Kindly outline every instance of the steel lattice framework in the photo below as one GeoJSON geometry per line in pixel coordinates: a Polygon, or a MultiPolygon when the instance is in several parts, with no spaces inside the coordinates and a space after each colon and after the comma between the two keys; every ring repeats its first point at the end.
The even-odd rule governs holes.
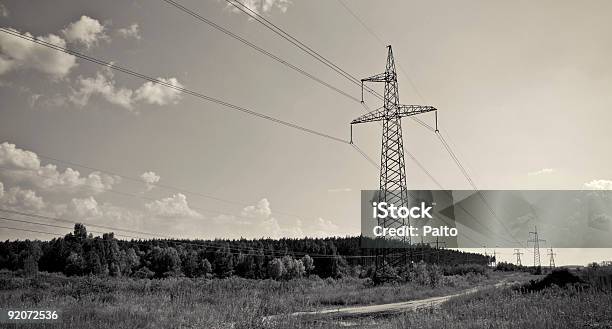
{"type": "MultiPolygon", "coordinates": [[[[385,72],[366,78],[361,80],[363,94],[363,82],[384,82],[384,102],[383,107],[365,114],[353,120],[350,125],[381,121],[383,126],[382,139],[379,195],[378,202],[384,202],[398,206],[408,206],[408,192],[406,182],[405,164],[401,122],[401,118],[438,110],[432,106],[412,105],[401,105],[399,101],[399,93],[396,69],[391,45],[389,45],[385,72]]],[[[376,251],[376,277],[385,276],[381,271],[385,265],[395,266],[401,262],[407,262],[406,248],[401,252],[387,248],[383,241],[383,246],[376,251]]],[[[384,227],[392,228],[410,224],[409,220],[388,218],[384,219],[379,219],[378,224],[384,227]]],[[[411,244],[410,239],[406,243],[411,244]]]]}

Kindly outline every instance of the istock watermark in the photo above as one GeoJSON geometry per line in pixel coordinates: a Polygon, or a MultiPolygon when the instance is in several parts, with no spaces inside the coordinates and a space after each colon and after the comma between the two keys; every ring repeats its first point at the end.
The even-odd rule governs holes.
{"type": "Polygon", "coordinates": [[[566,190],[562,191],[544,190],[491,190],[481,191],[459,190],[411,190],[406,192],[392,191],[364,190],[361,194],[361,245],[365,248],[399,248],[417,245],[432,245],[450,248],[481,248],[486,245],[493,246],[519,248],[527,244],[529,233],[537,228],[541,238],[547,241],[547,245],[557,248],[612,248],[612,191],[604,190],[566,190]]]}
{"type": "Polygon", "coordinates": [[[453,221],[440,214],[438,210],[443,209],[452,204],[451,200],[446,194],[430,191],[420,191],[413,193],[409,193],[409,199],[401,200],[397,203],[381,200],[380,191],[362,191],[362,216],[361,220],[362,234],[362,247],[369,248],[406,248],[415,243],[434,243],[451,247],[456,247],[456,240],[459,233],[453,221]]]}

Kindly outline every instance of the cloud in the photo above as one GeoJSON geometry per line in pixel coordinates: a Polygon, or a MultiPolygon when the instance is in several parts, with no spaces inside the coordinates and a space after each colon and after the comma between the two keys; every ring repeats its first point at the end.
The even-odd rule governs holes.
{"type": "Polygon", "coordinates": [[[23,189],[19,187],[12,187],[6,191],[4,189],[4,184],[0,181],[0,205],[3,207],[22,210],[32,210],[36,211],[41,209],[45,207],[45,203],[41,197],[37,195],[35,191],[27,189],[23,189]]]}
{"type": "MultiPolygon", "coordinates": [[[[284,14],[288,9],[291,4],[291,0],[246,0],[241,2],[251,10],[259,14],[263,14],[268,13],[273,9],[277,9],[284,14]]],[[[230,4],[228,4],[233,12],[240,12],[240,10],[230,4]]]]}
{"type": "MultiPolygon", "coordinates": [[[[16,69],[21,68],[36,70],[54,77],[55,78],[63,78],[77,65],[75,57],[71,55],[41,46],[31,42],[8,34],[2,33],[0,36],[0,75],[16,69]]],[[[66,41],[57,35],[50,34],[45,37],[37,37],[37,39],[62,47],[66,47],[66,41]]],[[[18,33],[30,38],[34,37],[29,32],[23,33],[11,28],[7,29],[13,32],[18,33]]]]}
{"type": "Polygon", "coordinates": [[[125,88],[116,88],[115,83],[110,74],[108,78],[100,72],[98,72],[95,78],[87,78],[79,77],[76,82],[78,87],[68,98],[76,105],[83,106],[87,105],[92,95],[99,95],[109,102],[130,110],[133,108],[132,104],[133,100],[132,97],[133,91],[125,88]]]}
{"type": "Polygon", "coordinates": [[[316,222],[316,228],[318,233],[327,234],[333,234],[333,232],[337,231],[339,227],[338,225],[334,224],[331,220],[327,220],[320,217],[319,217],[316,222]]]}
{"type": "Polygon", "coordinates": [[[159,182],[160,178],[160,176],[156,174],[156,173],[152,171],[147,171],[149,172],[145,172],[140,176],[142,180],[146,183],[147,190],[149,191],[153,189],[154,185],[155,184],[159,182]]]}
{"type": "MultiPolygon", "coordinates": [[[[117,87],[110,66],[103,71],[97,72],[95,77],[79,77],[76,81],[77,86],[69,97],[70,101],[78,106],[83,107],[88,104],[92,96],[98,95],[110,103],[129,110],[135,113],[139,112],[133,108],[137,102],[162,106],[170,104],[176,104],[181,98],[180,92],[161,85],[150,82],[145,83],[135,91],[127,88],[117,87]]],[[[183,87],[176,78],[157,78],[160,80],[179,87],[183,87]]]]}
{"type": "MultiPolygon", "coordinates": [[[[151,82],[145,82],[135,93],[135,100],[139,101],[143,101],[149,104],[154,104],[162,106],[169,104],[176,104],[181,97],[181,93],[177,90],[169,88],[159,84],[151,82]]],[[[157,78],[160,80],[171,85],[182,88],[184,86],[175,78],[157,78]]]]}
{"type": "Polygon", "coordinates": [[[272,213],[269,202],[266,198],[262,198],[256,205],[248,206],[243,209],[241,213],[242,216],[254,218],[269,218],[272,213]]]}
{"type": "Polygon", "coordinates": [[[528,176],[537,176],[541,175],[550,174],[556,171],[552,168],[544,168],[542,169],[537,171],[531,172],[528,173],[528,176]]]}
{"type": "Polygon", "coordinates": [[[127,39],[132,38],[134,38],[140,40],[141,38],[139,26],[137,23],[133,23],[129,27],[123,28],[118,29],[117,32],[120,36],[127,39]]]}
{"type": "Polygon", "coordinates": [[[586,189],[593,190],[612,190],[612,180],[608,180],[600,179],[598,180],[593,180],[584,184],[584,188],[586,189]]]}
{"type": "Polygon", "coordinates": [[[165,198],[145,204],[146,209],[150,211],[154,216],[165,218],[202,218],[201,214],[191,209],[188,204],[186,196],[183,194],[179,193],[169,197],[165,198]]]}
{"type": "Polygon", "coordinates": [[[142,229],[144,221],[144,214],[139,211],[134,211],[108,203],[100,203],[92,196],[82,198],[73,198],[66,204],[58,204],[54,206],[52,212],[55,216],[85,223],[85,224],[92,223],[90,224],[98,223],[107,226],[114,226],[129,229],[142,229]]]}
{"type": "Polygon", "coordinates": [[[331,189],[328,189],[328,193],[337,193],[346,192],[350,192],[353,190],[350,188],[335,188],[331,189]]]}
{"type": "Polygon", "coordinates": [[[98,203],[94,197],[90,195],[90,197],[81,199],[77,198],[73,198],[70,203],[68,207],[68,211],[75,215],[79,218],[83,218],[101,217],[102,212],[98,206],[98,203]]]}
{"type": "Polygon", "coordinates": [[[84,15],[77,21],[69,24],[62,32],[68,42],[83,44],[87,49],[97,45],[102,40],[110,41],[110,38],[105,33],[105,27],[97,20],[84,15]]]}
{"type": "Polygon", "coordinates": [[[80,192],[99,193],[109,190],[120,180],[118,177],[108,175],[97,172],[93,172],[86,176],[81,176],[80,172],[71,168],[66,168],[63,172],[59,171],[55,165],[51,164],[41,165],[41,162],[36,153],[29,151],[17,148],[15,144],[11,144],[7,142],[3,142],[0,146],[0,166],[4,170],[0,170],[0,175],[4,180],[25,185],[31,188],[41,189],[50,192],[76,193],[80,192]]]}
{"type": "Polygon", "coordinates": [[[9,16],[9,12],[5,5],[1,3],[0,4],[0,17],[7,17],[9,16]]]}
{"type": "Polygon", "coordinates": [[[263,197],[257,204],[243,208],[239,216],[223,215],[217,216],[214,220],[215,228],[219,228],[222,236],[236,238],[240,237],[249,238],[277,238],[286,237],[295,238],[307,236],[316,237],[321,237],[338,235],[339,227],[330,220],[319,218],[314,220],[304,221],[297,219],[287,219],[279,220],[274,217],[269,201],[263,197]]]}

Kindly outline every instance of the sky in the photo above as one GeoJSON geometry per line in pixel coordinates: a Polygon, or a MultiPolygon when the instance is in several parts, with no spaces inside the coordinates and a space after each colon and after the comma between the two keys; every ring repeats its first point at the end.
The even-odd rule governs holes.
{"type": "MultiPolygon", "coordinates": [[[[378,186],[378,170],[351,147],[266,121],[17,39],[2,32],[0,48],[0,207],[97,224],[188,238],[356,235],[359,231],[359,192],[378,186]]],[[[383,1],[343,0],[368,30],[337,1],[249,0],[247,5],[356,77],[363,78],[384,71],[387,44],[391,44],[399,67],[400,102],[436,106],[440,128],[480,189],[612,189],[610,139],[612,67],[608,64],[612,51],[610,1],[383,1]]],[[[312,81],[161,1],[0,1],[0,26],[78,51],[191,90],[344,139],[349,139],[349,122],[363,113],[362,105],[312,81]]],[[[198,1],[180,0],[182,5],[359,99],[360,89],[221,0],[198,1]]],[[[404,144],[447,190],[471,188],[433,133],[406,118],[403,123],[404,144]]],[[[380,124],[355,126],[353,140],[375,161],[380,155],[380,124]]],[[[406,159],[407,185],[413,189],[433,189],[437,186],[411,161],[406,159]]],[[[557,256],[568,264],[609,258],[607,251],[584,250],[557,256]]],[[[0,239],[49,239],[47,234],[0,229],[0,239]]],[[[70,230],[7,221],[2,226],[64,234],[70,230]]],[[[380,107],[378,99],[365,95],[369,108],[380,107]]],[[[420,119],[433,125],[433,115],[425,114],[420,119]]]]}

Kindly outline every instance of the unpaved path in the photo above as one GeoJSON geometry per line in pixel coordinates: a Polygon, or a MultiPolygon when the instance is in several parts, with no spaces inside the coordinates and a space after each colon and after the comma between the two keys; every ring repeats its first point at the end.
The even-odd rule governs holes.
{"type": "MultiPolygon", "coordinates": [[[[455,294],[409,301],[374,305],[346,307],[333,309],[329,309],[305,312],[298,312],[292,313],[288,316],[326,317],[343,318],[349,318],[387,314],[397,313],[416,310],[424,308],[429,308],[436,307],[454,297],[471,294],[484,289],[494,287],[499,287],[516,284],[517,282],[508,283],[505,279],[494,285],[489,285],[468,289],[455,294]]],[[[281,316],[268,316],[264,321],[273,320],[281,316]]]]}

